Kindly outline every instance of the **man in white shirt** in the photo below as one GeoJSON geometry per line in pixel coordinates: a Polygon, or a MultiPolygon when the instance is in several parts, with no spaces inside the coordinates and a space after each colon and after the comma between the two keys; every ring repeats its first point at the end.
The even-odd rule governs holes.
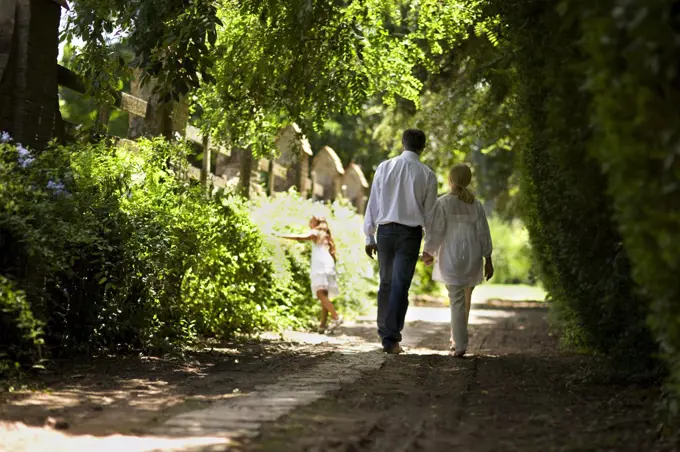
{"type": "Polygon", "coordinates": [[[426,140],[424,132],[417,129],[409,129],[403,132],[402,139],[403,150],[401,155],[381,163],[375,173],[365,216],[364,231],[367,237],[366,252],[372,259],[377,251],[380,270],[380,285],[378,295],[378,330],[385,353],[401,353],[401,335],[408,306],[408,294],[418,258],[424,229],[426,229],[437,198],[437,180],[433,171],[418,160],[424,148],[426,140]]]}

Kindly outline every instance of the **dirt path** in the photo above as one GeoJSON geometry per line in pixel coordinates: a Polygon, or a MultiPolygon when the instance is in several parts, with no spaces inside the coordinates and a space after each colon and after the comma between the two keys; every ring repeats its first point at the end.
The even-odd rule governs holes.
{"type": "Polygon", "coordinates": [[[259,438],[240,449],[248,451],[469,451],[647,451],[676,449],[657,440],[653,406],[659,394],[655,389],[597,383],[601,366],[589,357],[570,356],[557,353],[555,340],[549,335],[545,310],[528,308],[481,309],[473,319],[471,347],[474,356],[458,361],[445,353],[445,337],[439,329],[424,337],[418,348],[405,355],[388,357],[381,369],[364,377],[328,398],[298,410],[286,419],[266,426],[259,438]]]}
{"type": "Polygon", "coordinates": [[[99,361],[60,368],[42,381],[51,391],[5,395],[0,406],[0,450],[123,450],[127,452],[156,450],[323,451],[482,451],[512,450],[523,451],[668,451],[676,449],[657,440],[655,414],[658,389],[614,384],[607,380],[603,364],[593,358],[558,353],[556,344],[548,330],[547,311],[532,304],[489,303],[476,305],[471,318],[471,356],[462,360],[449,356],[447,348],[448,310],[444,308],[411,308],[405,333],[407,354],[386,357],[376,347],[371,319],[347,326],[332,337],[292,333],[283,340],[273,338],[260,344],[237,344],[182,360],[135,360],[99,361]],[[41,428],[47,414],[67,421],[70,427],[63,432],[41,428]]]}

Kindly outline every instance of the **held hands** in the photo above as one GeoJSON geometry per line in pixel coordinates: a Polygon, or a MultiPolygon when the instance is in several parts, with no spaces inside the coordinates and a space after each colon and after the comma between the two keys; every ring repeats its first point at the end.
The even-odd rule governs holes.
{"type": "Polygon", "coordinates": [[[489,280],[493,277],[494,273],[494,269],[493,264],[491,258],[487,258],[485,261],[484,272],[487,281],[489,280]]]}
{"type": "Polygon", "coordinates": [[[377,245],[373,244],[371,245],[366,245],[365,247],[365,251],[369,258],[374,259],[374,257],[377,253],[378,249],[377,245]]]}
{"type": "Polygon", "coordinates": [[[421,259],[423,263],[427,266],[431,266],[434,262],[434,257],[430,254],[426,252],[423,252],[421,259]]]}

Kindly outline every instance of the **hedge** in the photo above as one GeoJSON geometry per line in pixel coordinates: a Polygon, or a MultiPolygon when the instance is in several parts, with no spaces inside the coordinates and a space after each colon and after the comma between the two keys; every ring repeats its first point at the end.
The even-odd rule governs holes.
{"type": "Polygon", "coordinates": [[[679,416],[680,378],[680,255],[680,118],[680,82],[679,3],[668,0],[634,0],[623,4],[614,1],[598,2],[571,1],[563,12],[567,20],[580,21],[583,32],[582,48],[587,56],[587,86],[592,96],[591,119],[594,126],[594,135],[589,151],[598,161],[608,180],[608,192],[613,202],[615,217],[633,266],[633,277],[640,286],[642,296],[650,301],[648,318],[670,370],[668,386],[673,397],[668,398],[671,416],[679,416]]]}
{"type": "Polygon", "coordinates": [[[583,89],[587,59],[579,47],[580,31],[578,22],[565,20],[550,2],[526,1],[522,2],[499,2],[505,22],[504,44],[513,50],[512,58],[516,74],[517,108],[522,128],[521,156],[523,212],[540,269],[540,279],[545,285],[562,320],[566,339],[579,346],[611,355],[617,363],[630,370],[643,370],[649,366],[656,346],[645,323],[648,305],[646,299],[638,295],[630,276],[630,260],[614,221],[611,202],[607,194],[607,180],[602,173],[600,164],[589,153],[588,145],[592,139],[589,110],[593,98],[583,89]]]}

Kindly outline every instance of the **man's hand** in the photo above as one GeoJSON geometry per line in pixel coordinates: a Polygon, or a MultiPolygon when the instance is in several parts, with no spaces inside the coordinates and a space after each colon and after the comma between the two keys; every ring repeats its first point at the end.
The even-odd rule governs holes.
{"type": "Polygon", "coordinates": [[[487,281],[491,279],[494,273],[494,269],[493,264],[491,258],[487,258],[485,263],[484,270],[485,276],[487,281]]]}
{"type": "Polygon", "coordinates": [[[423,252],[422,257],[422,262],[427,266],[429,266],[433,264],[434,262],[434,257],[430,254],[426,252],[423,252]]]}
{"type": "Polygon", "coordinates": [[[373,245],[366,245],[365,247],[365,251],[369,258],[374,259],[374,256],[377,254],[378,248],[376,244],[371,244],[373,245]]]}

